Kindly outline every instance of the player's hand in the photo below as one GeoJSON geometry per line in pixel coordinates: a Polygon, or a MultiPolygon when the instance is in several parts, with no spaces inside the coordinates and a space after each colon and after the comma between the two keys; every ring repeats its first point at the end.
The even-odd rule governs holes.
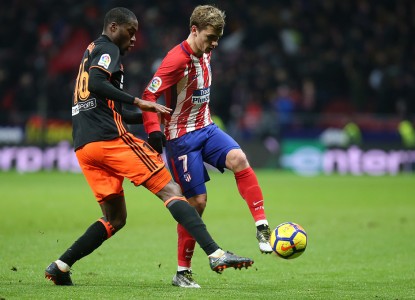
{"type": "Polygon", "coordinates": [[[173,110],[172,109],[158,103],[141,99],[136,97],[134,100],[134,105],[138,106],[142,111],[157,112],[163,114],[169,113],[173,110]]]}
{"type": "Polygon", "coordinates": [[[166,138],[164,134],[160,131],[155,131],[150,133],[148,138],[148,142],[152,148],[158,152],[160,155],[163,151],[163,147],[165,146],[166,142],[166,138]]]}

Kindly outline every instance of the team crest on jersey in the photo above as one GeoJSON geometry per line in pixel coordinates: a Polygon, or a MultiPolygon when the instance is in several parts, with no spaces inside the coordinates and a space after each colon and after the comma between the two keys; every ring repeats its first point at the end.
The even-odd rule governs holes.
{"type": "Polygon", "coordinates": [[[102,66],[106,69],[108,69],[109,66],[111,62],[111,58],[109,54],[103,54],[102,56],[101,54],[100,61],[99,59],[98,65],[102,66]]]}
{"type": "Polygon", "coordinates": [[[186,173],[183,175],[186,182],[190,182],[191,181],[191,177],[190,173],[186,173]]]}
{"type": "Polygon", "coordinates": [[[150,92],[154,93],[159,89],[162,84],[162,81],[160,77],[154,77],[149,84],[147,88],[150,92]]]}

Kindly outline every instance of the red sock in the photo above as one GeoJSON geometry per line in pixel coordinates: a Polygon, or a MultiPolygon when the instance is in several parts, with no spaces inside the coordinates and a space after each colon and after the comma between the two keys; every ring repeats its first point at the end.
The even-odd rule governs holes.
{"type": "Polygon", "coordinates": [[[241,171],[235,173],[235,177],[237,185],[239,192],[248,205],[248,206],[255,221],[256,222],[260,220],[266,220],[264,208],[264,204],[262,192],[257,179],[256,175],[251,167],[249,167],[241,171]]]}
{"type": "Polygon", "coordinates": [[[185,229],[182,225],[178,224],[177,226],[178,240],[178,266],[190,268],[191,266],[191,260],[194,252],[195,246],[196,241],[193,238],[185,229]]]}

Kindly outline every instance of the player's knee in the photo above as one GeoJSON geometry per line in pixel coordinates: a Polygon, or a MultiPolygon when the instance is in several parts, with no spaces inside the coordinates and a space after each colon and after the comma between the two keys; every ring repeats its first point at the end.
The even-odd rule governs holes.
{"type": "Polygon", "coordinates": [[[117,218],[110,221],[110,222],[114,229],[114,233],[122,229],[126,224],[126,218],[122,217],[123,218],[117,218]]]}
{"type": "Polygon", "coordinates": [[[172,180],[164,187],[163,191],[167,194],[168,199],[169,198],[176,196],[181,196],[182,194],[181,188],[180,187],[177,183],[172,180]]]}
{"type": "Polygon", "coordinates": [[[195,206],[194,204],[195,209],[196,209],[200,216],[202,215],[206,207],[206,202],[197,202],[195,206]]]}
{"type": "Polygon", "coordinates": [[[188,202],[196,209],[200,216],[202,215],[206,207],[207,199],[206,194],[202,195],[199,195],[188,199],[188,202]]]}
{"type": "Polygon", "coordinates": [[[234,172],[237,172],[249,167],[249,163],[245,154],[241,149],[234,149],[230,151],[229,152],[226,157],[226,167],[234,172]]]}

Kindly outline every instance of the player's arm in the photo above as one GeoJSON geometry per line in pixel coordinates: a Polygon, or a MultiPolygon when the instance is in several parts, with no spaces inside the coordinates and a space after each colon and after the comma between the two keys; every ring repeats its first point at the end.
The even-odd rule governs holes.
{"type": "Polygon", "coordinates": [[[170,113],[172,110],[160,104],[142,100],[142,99],[133,96],[123,91],[118,89],[111,84],[109,80],[110,74],[100,68],[91,68],[89,74],[89,80],[88,85],[89,91],[94,93],[101,97],[129,104],[132,104],[138,107],[143,111],[155,112],[164,113],[170,113]]]}
{"type": "Polygon", "coordinates": [[[89,77],[88,88],[90,92],[94,93],[99,96],[116,101],[125,103],[130,104],[134,104],[135,97],[123,91],[118,89],[110,83],[109,78],[110,74],[104,71],[100,68],[91,68],[89,72],[89,77]]]}
{"type": "MultiPolygon", "coordinates": [[[[178,57],[169,52],[161,64],[143,93],[142,98],[154,102],[169,88],[175,84],[180,78],[180,73],[183,73],[184,65],[178,57]]],[[[162,153],[166,142],[166,136],[161,132],[160,119],[158,115],[154,113],[143,112],[143,121],[145,130],[148,134],[148,142],[158,153],[162,153]]]]}
{"type": "MultiPolygon", "coordinates": [[[[163,93],[169,88],[178,82],[181,78],[185,68],[186,64],[183,60],[183,58],[169,52],[163,60],[161,64],[147,86],[141,98],[149,101],[156,102],[163,93]]],[[[143,112],[143,119],[145,130],[148,134],[157,131],[161,131],[160,120],[157,114],[153,113],[143,112]]]]}
{"type": "MultiPolygon", "coordinates": [[[[147,140],[150,146],[159,153],[163,153],[163,148],[166,143],[166,138],[161,129],[159,120],[159,116],[155,113],[143,112],[143,122],[145,130],[149,136],[147,140]]],[[[162,93],[162,91],[155,93],[149,93],[147,89],[151,86],[152,82],[151,81],[142,96],[145,99],[155,103],[162,93]]],[[[151,80],[154,81],[155,77],[151,80]]],[[[158,74],[156,72],[155,76],[158,74]]]]}

